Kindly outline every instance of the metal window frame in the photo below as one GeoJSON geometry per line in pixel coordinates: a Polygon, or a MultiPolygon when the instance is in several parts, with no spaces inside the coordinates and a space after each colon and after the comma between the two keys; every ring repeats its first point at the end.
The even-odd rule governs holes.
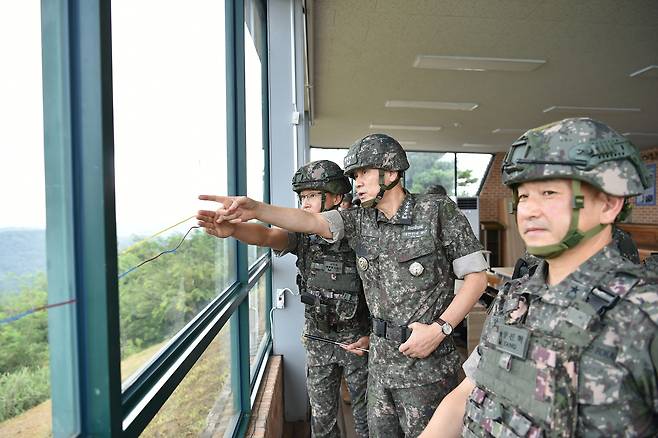
{"type": "MultiPolygon", "coordinates": [[[[53,0],[41,3],[44,111],[44,148],[46,180],[48,277],[49,302],[75,298],[77,304],[49,311],[49,326],[54,436],[136,436],[141,433],[229,319],[234,320],[231,326],[234,395],[238,412],[231,425],[235,437],[246,431],[255,392],[271,348],[269,320],[267,326],[268,347],[259,353],[259,372],[257,378],[250,378],[248,326],[248,294],[262,275],[267,275],[268,292],[271,287],[271,255],[266,253],[250,270],[247,263],[247,245],[233,241],[237,279],[180,331],[142,371],[128,382],[122,392],[120,371],[119,316],[114,179],[111,18],[110,2],[102,0],[53,0]]],[[[225,0],[226,31],[227,145],[229,194],[246,193],[246,170],[244,84],[244,0],[225,0]]],[[[269,199],[269,135],[267,89],[267,60],[263,60],[263,140],[266,159],[265,198],[269,199]]],[[[267,294],[267,310],[271,309],[271,292],[267,294]]]]}
{"type": "Polygon", "coordinates": [[[115,207],[114,203],[112,87],[110,18],[109,1],[55,0],[42,3],[42,37],[44,112],[44,150],[46,174],[47,244],[49,286],[49,300],[53,301],[62,295],[75,296],[75,308],[49,313],[49,339],[52,355],[51,370],[54,436],[73,436],[78,435],[115,436],[120,433],[120,384],[118,336],[119,332],[117,278],[115,207]],[[72,338],[62,338],[66,334],[72,338]]]}

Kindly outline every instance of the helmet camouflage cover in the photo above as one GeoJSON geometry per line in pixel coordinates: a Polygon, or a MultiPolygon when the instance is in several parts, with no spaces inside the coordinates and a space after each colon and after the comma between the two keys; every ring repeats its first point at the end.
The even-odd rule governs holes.
{"type": "Polygon", "coordinates": [[[354,143],[350,148],[344,160],[345,174],[353,178],[355,170],[362,168],[372,168],[402,172],[409,168],[409,165],[406,154],[402,147],[396,140],[389,136],[384,134],[371,134],[354,143]]]}
{"type": "Polygon", "coordinates": [[[587,118],[570,118],[527,131],[520,139],[513,143],[503,162],[503,184],[510,186],[515,186],[523,182],[536,180],[560,178],[581,180],[610,195],[623,197],[637,195],[649,186],[648,175],[637,148],[628,140],[603,123],[587,118]]]}
{"type": "Polygon", "coordinates": [[[334,162],[327,160],[319,160],[307,164],[299,168],[295,173],[292,180],[292,187],[294,191],[298,193],[304,190],[319,190],[335,194],[344,194],[350,192],[352,188],[349,180],[344,174],[343,170],[334,162]]]}

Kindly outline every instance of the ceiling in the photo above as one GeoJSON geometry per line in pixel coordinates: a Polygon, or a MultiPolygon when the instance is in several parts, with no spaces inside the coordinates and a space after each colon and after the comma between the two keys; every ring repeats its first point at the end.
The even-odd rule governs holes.
{"type": "Polygon", "coordinates": [[[621,133],[651,133],[655,135],[628,135],[642,149],[658,145],[658,74],[634,77],[630,74],[650,65],[658,65],[658,0],[619,1],[615,0],[307,0],[309,47],[309,86],[312,108],[311,145],[317,147],[347,147],[370,132],[385,132],[399,140],[409,150],[443,150],[479,152],[502,151],[525,130],[567,117],[589,116],[607,123],[621,133]],[[500,58],[542,59],[547,62],[535,70],[527,72],[442,70],[413,68],[417,55],[433,55],[500,58]],[[407,100],[478,103],[477,109],[471,111],[395,108],[384,107],[388,100],[407,100]],[[581,111],[543,112],[552,106],[635,108],[640,110],[622,113],[581,111]],[[441,126],[439,131],[371,129],[370,124],[441,126]],[[504,133],[492,133],[497,129],[514,130],[504,133]]]}

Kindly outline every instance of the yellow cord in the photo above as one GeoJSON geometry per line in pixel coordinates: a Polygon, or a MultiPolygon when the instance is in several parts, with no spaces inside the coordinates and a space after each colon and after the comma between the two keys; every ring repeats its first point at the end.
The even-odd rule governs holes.
{"type": "Polygon", "coordinates": [[[182,220],[175,224],[161,230],[152,235],[133,244],[124,250],[120,253],[121,255],[126,253],[130,251],[148,241],[169,230],[197,216],[193,215],[182,220]]]}

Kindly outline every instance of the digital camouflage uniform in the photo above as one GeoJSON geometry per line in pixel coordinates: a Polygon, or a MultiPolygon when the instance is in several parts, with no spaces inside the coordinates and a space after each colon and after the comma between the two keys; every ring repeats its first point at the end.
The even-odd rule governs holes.
{"type": "MultiPolygon", "coordinates": [[[[396,214],[389,220],[376,208],[360,208],[339,212],[324,212],[335,238],[345,236],[357,255],[357,265],[364,287],[367,302],[373,321],[373,331],[370,340],[368,398],[368,417],[371,437],[417,436],[425,427],[442,398],[456,386],[460,360],[451,337],[447,337],[431,355],[424,359],[411,359],[397,350],[410,333],[406,326],[414,321],[430,325],[442,314],[454,297],[454,285],[450,275],[453,264],[458,277],[486,269],[486,264],[481,254],[481,246],[475,237],[466,218],[448,197],[437,195],[417,195],[407,193],[396,214]],[[385,325],[386,333],[377,332],[385,325]]],[[[390,137],[377,135],[364,138],[361,143],[367,146],[356,151],[352,147],[346,159],[346,173],[355,167],[349,167],[350,154],[358,153],[368,164],[367,155],[381,152],[377,143],[381,140],[387,148],[393,141],[402,152],[401,147],[390,137]]],[[[382,161],[371,166],[380,168],[396,159],[383,153],[382,161]]]]}
{"type": "MultiPolygon", "coordinates": [[[[289,242],[287,247],[280,255],[290,252],[296,255],[298,272],[297,281],[302,301],[305,305],[305,317],[304,334],[326,338],[345,343],[351,343],[369,334],[369,317],[363,294],[363,290],[356,268],[355,254],[345,240],[330,244],[317,236],[298,233],[289,233],[289,242]]],[[[351,403],[357,436],[364,438],[368,436],[367,413],[367,356],[357,356],[336,345],[304,338],[307,364],[307,387],[312,411],[311,426],[313,437],[340,437],[337,423],[341,376],[345,377],[351,397],[351,403]]],[[[338,165],[325,159],[307,164],[298,170],[293,179],[293,189],[298,193],[304,190],[319,190],[323,192],[322,201],[324,206],[325,193],[344,194],[352,188],[338,165]]]]}
{"type": "Polygon", "coordinates": [[[658,253],[653,253],[645,259],[643,264],[645,268],[649,271],[654,273],[654,274],[658,275],[658,253]]]}
{"type": "Polygon", "coordinates": [[[505,436],[540,437],[543,430],[544,436],[656,436],[658,432],[658,381],[655,370],[658,363],[658,280],[643,279],[642,269],[621,257],[614,242],[592,257],[556,286],[546,286],[546,262],[542,261],[533,275],[509,282],[496,300],[485,325],[479,350],[481,358],[473,378],[477,385],[467,405],[465,436],[505,436]],[[614,296],[620,296],[619,301],[613,304],[614,296]]]}
{"type": "MultiPolygon", "coordinates": [[[[464,366],[466,374],[476,385],[466,405],[463,436],[529,437],[614,436],[658,436],[658,424],[658,279],[647,275],[644,269],[621,256],[615,242],[611,242],[556,285],[548,286],[546,282],[548,263],[542,260],[533,273],[506,284],[496,299],[483,329],[480,346],[464,366]]],[[[503,167],[503,182],[513,188],[522,182],[550,178],[579,179],[608,194],[625,197],[639,193],[646,183],[638,152],[630,143],[603,124],[587,119],[569,119],[528,132],[511,148],[503,167]],[[513,150],[517,145],[527,149],[523,151],[513,150]]],[[[584,199],[574,199],[574,210],[578,210],[584,199]]],[[[567,247],[575,246],[574,242],[567,242],[567,247]]]]}
{"type": "Polygon", "coordinates": [[[640,264],[640,258],[638,249],[630,234],[623,230],[615,226],[613,230],[612,238],[616,245],[619,251],[622,256],[630,261],[635,264],[640,264]]]}

